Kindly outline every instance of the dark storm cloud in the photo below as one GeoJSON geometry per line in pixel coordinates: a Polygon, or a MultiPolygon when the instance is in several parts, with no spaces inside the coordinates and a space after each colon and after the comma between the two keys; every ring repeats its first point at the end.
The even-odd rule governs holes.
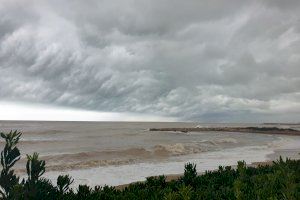
{"type": "Polygon", "coordinates": [[[185,120],[231,121],[274,120],[299,121],[300,113],[300,6],[299,1],[242,1],[238,0],[224,1],[217,0],[207,1],[177,1],[171,0],[153,1],[135,0],[117,1],[26,1],[18,0],[8,1],[0,0],[0,100],[40,103],[103,111],[143,113],[176,117],[185,120]],[[275,117],[281,113],[283,117],[275,117]]]}

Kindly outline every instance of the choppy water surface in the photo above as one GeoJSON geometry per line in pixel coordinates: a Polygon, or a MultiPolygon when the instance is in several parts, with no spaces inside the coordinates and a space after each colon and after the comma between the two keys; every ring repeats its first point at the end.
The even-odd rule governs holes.
{"type": "MultiPolygon", "coordinates": [[[[39,152],[42,159],[46,160],[48,174],[50,177],[62,172],[70,173],[79,181],[88,182],[92,184],[121,184],[142,179],[146,176],[155,175],[162,173],[177,173],[182,172],[184,163],[188,161],[193,161],[200,164],[201,170],[205,170],[218,165],[232,164],[238,160],[243,159],[251,161],[261,161],[267,159],[267,155],[272,153],[277,150],[288,149],[297,149],[300,145],[300,137],[292,136],[285,136],[264,134],[203,132],[199,133],[195,132],[190,133],[172,132],[150,132],[148,128],[177,127],[196,127],[198,123],[160,123],[138,122],[16,122],[2,121],[0,124],[0,131],[6,131],[17,129],[23,133],[22,139],[19,146],[23,156],[35,152],[39,152]],[[119,172],[120,174],[114,179],[111,177],[119,172]],[[97,178],[97,174],[102,177],[101,181],[97,178]],[[86,178],[86,174],[89,174],[90,178],[86,178]],[[110,177],[106,181],[105,175],[110,177]],[[133,174],[130,175],[130,168],[133,174]]],[[[255,124],[201,124],[201,126],[262,126],[255,124]]],[[[20,173],[24,168],[24,159],[16,165],[20,173]]],[[[3,148],[3,141],[0,145],[3,148]]]]}

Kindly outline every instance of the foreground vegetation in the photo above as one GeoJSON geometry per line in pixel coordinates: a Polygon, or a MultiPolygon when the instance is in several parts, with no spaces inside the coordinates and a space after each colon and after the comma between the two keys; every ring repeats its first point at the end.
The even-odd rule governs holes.
{"type": "Polygon", "coordinates": [[[150,177],[144,182],[132,184],[122,190],[118,190],[114,187],[107,186],[91,188],[86,185],[81,185],[76,189],[71,189],[70,186],[74,180],[69,176],[59,176],[55,185],[49,180],[41,177],[45,171],[45,161],[39,160],[37,152],[32,155],[27,155],[27,162],[26,167],[28,178],[22,180],[14,173],[13,166],[20,158],[20,152],[16,145],[19,141],[21,133],[15,131],[7,134],[1,133],[1,137],[5,140],[5,146],[1,154],[1,162],[2,168],[0,180],[0,195],[2,199],[42,199],[46,200],[65,199],[75,200],[90,199],[176,199],[244,199],[273,199],[300,199],[300,161],[287,159],[285,162],[281,158],[271,166],[247,167],[245,162],[242,161],[238,162],[237,169],[233,169],[229,166],[225,167],[221,167],[216,171],[208,171],[204,174],[198,176],[196,170],[196,166],[190,163],[186,164],[184,174],[180,179],[167,182],[165,176],[154,177],[150,177]]]}

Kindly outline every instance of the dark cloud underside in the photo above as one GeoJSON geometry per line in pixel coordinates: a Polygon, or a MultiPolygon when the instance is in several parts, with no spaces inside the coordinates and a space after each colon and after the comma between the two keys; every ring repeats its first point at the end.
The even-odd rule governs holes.
{"type": "Polygon", "coordinates": [[[68,1],[54,0],[44,1],[0,0],[0,100],[50,104],[99,111],[145,113],[153,115],[175,117],[184,120],[217,121],[250,121],[263,120],[300,121],[300,3],[296,0],[281,1],[277,0],[245,1],[236,0],[186,1],[163,0],[157,1],[135,0],[114,1],[108,0],[96,1],[68,1]]]}

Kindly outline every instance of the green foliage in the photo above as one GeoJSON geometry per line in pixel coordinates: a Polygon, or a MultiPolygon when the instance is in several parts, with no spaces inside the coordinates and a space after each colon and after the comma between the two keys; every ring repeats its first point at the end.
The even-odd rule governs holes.
{"type": "Polygon", "coordinates": [[[190,200],[192,196],[193,190],[194,189],[190,186],[187,186],[183,185],[179,188],[178,192],[180,199],[185,200],[190,200]]]}
{"type": "Polygon", "coordinates": [[[42,161],[38,160],[38,153],[35,152],[31,157],[31,155],[27,155],[27,162],[26,167],[28,178],[28,182],[33,183],[35,183],[39,178],[40,177],[45,173],[45,161],[41,160],[42,161]]]}
{"type": "Polygon", "coordinates": [[[70,187],[74,180],[68,175],[62,175],[57,178],[56,187],[51,182],[51,181],[42,177],[45,171],[45,161],[39,160],[37,152],[31,156],[27,155],[28,160],[26,166],[28,178],[19,182],[19,177],[16,176],[12,168],[16,161],[20,159],[20,153],[16,146],[21,135],[17,131],[6,134],[1,133],[1,137],[5,139],[6,143],[4,149],[1,153],[1,164],[3,168],[1,172],[0,182],[2,199],[59,200],[80,200],[84,199],[91,200],[101,199],[102,200],[121,199],[125,200],[130,199],[151,199],[180,200],[209,199],[217,200],[230,199],[260,199],[279,200],[284,199],[295,200],[300,199],[300,160],[293,160],[287,159],[284,161],[281,157],[270,166],[247,167],[245,161],[239,161],[236,170],[228,166],[224,167],[220,166],[218,170],[214,171],[207,171],[198,177],[195,164],[189,163],[185,165],[184,175],[177,180],[167,181],[165,176],[151,177],[147,178],[145,182],[133,183],[121,190],[107,186],[102,187],[98,186],[92,188],[86,185],[80,185],[74,192],[70,187]]]}
{"type": "Polygon", "coordinates": [[[89,186],[85,185],[79,185],[77,193],[77,198],[82,199],[87,199],[91,194],[92,190],[89,186]]]}
{"type": "Polygon", "coordinates": [[[184,172],[184,176],[182,178],[183,183],[187,185],[189,185],[194,183],[197,176],[196,165],[192,163],[187,163],[185,166],[184,172]]]}
{"type": "Polygon", "coordinates": [[[73,179],[68,175],[60,175],[59,177],[58,175],[57,182],[57,186],[60,194],[63,194],[69,191],[69,186],[73,183],[74,179],[73,179]]]}
{"type": "Polygon", "coordinates": [[[18,184],[19,180],[19,178],[14,174],[14,170],[12,170],[13,165],[20,159],[20,154],[19,150],[16,146],[20,138],[21,134],[20,132],[14,131],[10,131],[10,133],[6,134],[5,134],[1,132],[0,134],[3,139],[5,139],[5,145],[3,151],[1,151],[1,161],[2,169],[0,179],[0,193],[3,199],[7,199],[9,196],[14,186],[18,184]]]}

